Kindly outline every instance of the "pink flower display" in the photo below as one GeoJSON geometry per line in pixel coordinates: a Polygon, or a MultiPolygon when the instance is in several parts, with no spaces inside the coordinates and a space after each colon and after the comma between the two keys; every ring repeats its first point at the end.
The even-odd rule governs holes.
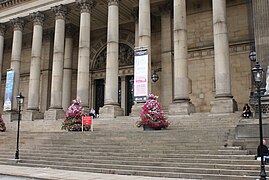
{"type": "Polygon", "coordinates": [[[155,129],[159,129],[166,128],[169,126],[169,122],[167,121],[166,120],[165,116],[161,108],[160,104],[157,100],[158,96],[155,96],[154,94],[150,94],[149,93],[148,98],[143,107],[140,116],[141,120],[136,123],[136,124],[138,127],[147,125],[152,127],[155,129]]]}
{"type": "MultiPolygon", "coordinates": [[[[83,113],[83,108],[79,99],[75,99],[77,100],[73,100],[71,105],[69,107],[66,112],[65,119],[62,125],[62,129],[64,129],[70,131],[81,131],[82,129],[82,116],[84,116],[83,113]]],[[[85,130],[89,130],[90,128],[90,126],[84,126],[83,129],[85,130]]]]}

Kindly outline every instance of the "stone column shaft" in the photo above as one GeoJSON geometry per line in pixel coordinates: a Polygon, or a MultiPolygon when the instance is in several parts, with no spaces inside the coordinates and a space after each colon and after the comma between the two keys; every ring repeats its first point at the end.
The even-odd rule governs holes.
{"type": "Polygon", "coordinates": [[[33,18],[34,22],[33,36],[32,45],[32,53],[31,58],[30,75],[29,85],[28,102],[28,108],[26,109],[33,110],[39,110],[39,98],[40,82],[41,62],[42,41],[43,33],[43,25],[44,15],[39,13],[34,13],[30,15],[33,18]]]}
{"type": "Polygon", "coordinates": [[[63,73],[64,57],[64,53],[65,33],[65,10],[63,6],[59,6],[52,8],[56,15],[55,18],[55,32],[54,41],[53,62],[52,73],[51,94],[51,103],[50,108],[53,109],[62,109],[62,97],[63,73]]]}
{"type": "Polygon", "coordinates": [[[1,85],[2,75],[2,66],[3,62],[4,48],[4,37],[6,30],[6,29],[5,25],[1,24],[0,25],[0,83],[1,85]]]}
{"type": "Polygon", "coordinates": [[[171,11],[167,9],[162,9],[161,22],[161,49],[162,53],[161,54],[161,65],[162,69],[161,74],[161,96],[162,106],[164,110],[167,110],[168,106],[172,103],[172,88],[173,90],[172,83],[173,85],[172,78],[172,47],[171,43],[172,39],[171,30],[171,11]]]}
{"type": "Polygon", "coordinates": [[[144,48],[148,48],[148,92],[151,92],[151,30],[150,5],[150,0],[139,0],[139,22],[138,26],[139,32],[139,47],[144,48]]]}
{"type": "Polygon", "coordinates": [[[108,14],[108,23],[107,44],[107,52],[106,73],[106,77],[105,96],[105,100],[104,104],[118,104],[118,63],[119,35],[119,22],[118,5],[116,4],[111,4],[113,5],[109,5],[108,14]]]}
{"type": "Polygon", "coordinates": [[[194,107],[191,103],[189,97],[189,83],[188,72],[187,53],[188,55],[187,48],[187,34],[186,11],[186,0],[174,0],[174,56],[174,73],[173,71],[174,80],[173,103],[169,105],[169,114],[174,115],[186,115],[191,113],[195,111],[194,107]]]}
{"type": "Polygon", "coordinates": [[[120,107],[118,103],[118,69],[119,62],[118,64],[119,44],[119,0],[108,0],[108,13],[107,46],[106,69],[106,77],[105,92],[105,96],[104,107],[100,109],[100,116],[103,117],[114,117],[123,115],[123,111],[120,107]]]}
{"type": "Polygon", "coordinates": [[[72,61],[73,51],[73,38],[71,33],[70,35],[66,36],[65,41],[65,49],[64,62],[64,66],[63,85],[63,91],[62,102],[63,110],[67,110],[67,109],[71,103],[72,82],[72,65],[73,59],[72,61]]]}
{"type": "Polygon", "coordinates": [[[213,24],[214,38],[215,70],[216,95],[216,97],[231,97],[231,80],[230,76],[229,59],[229,46],[227,30],[226,5],[226,1],[222,0],[214,0],[212,1],[213,5],[213,24]]]}
{"type": "Polygon", "coordinates": [[[13,69],[15,73],[14,80],[13,93],[12,110],[17,110],[17,102],[16,97],[19,93],[20,79],[20,70],[21,60],[22,42],[22,32],[24,24],[24,22],[23,20],[19,18],[14,18],[16,19],[12,19],[11,22],[14,26],[13,39],[12,47],[11,60],[11,69],[13,69]]]}
{"type": "Polygon", "coordinates": [[[123,110],[125,115],[126,113],[126,76],[121,76],[121,107],[123,110]]]}
{"type": "MultiPolygon", "coordinates": [[[[4,38],[6,30],[6,26],[4,24],[0,24],[0,83],[1,85],[2,77],[2,67],[3,63],[4,47],[4,38]]],[[[2,109],[2,105],[0,105],[0,109],[2,109]]],[[[3,91],[4,92],[0,92],[2,94],[5,92],[3,91]]]]}
{"type": "Polygon", "coordinates": [[[230,72],[229,51],[229,47],[227,26],[226,7],[226,1],[222,0],[212,0],[213,10],[213,21],[214,43],[214,50],[215,72],[215,76],[216,94],[215,98],[211,103],[211,113],[231,113],[237,110],[237,106],[236,102],[233,98],[231,92],[231,77],[230,72]]]}
{"type": "Polygon", "coordinates": [[[174,0],[174,101],[189,101],[188,80],[188,74],[187,55],[187,34],[186,13],[186,0],[174,0]]]}
{"type": "Polygon", "coordinates": [[[80,0],[76,2],[80,5],[81,10],[80,19],[80,25],[79,46],[78,65],[77,86],[77,99],[80,99],[83,107],[85,108],[89,108],[89,73],[90,45],[90,34],[91,26],[90,28],[91,16],[91,11],[94,5],[93,1],[89,0],[83,1],[80,0]]]}

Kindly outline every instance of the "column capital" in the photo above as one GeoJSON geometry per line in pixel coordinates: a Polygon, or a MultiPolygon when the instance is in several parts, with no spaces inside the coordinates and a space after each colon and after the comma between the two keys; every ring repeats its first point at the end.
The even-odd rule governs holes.
{"type": "Polygon", "coordinates": [[[4,24],[0,24],[0,36],[4,36],[6,32],[6,26],[4,24]]]}
{"type": "Polygon", "coordinates": [[[14,28],[14,30],[22,31],[24,27],[25,24],[23,19],[22,19],[18,17],[16,18],[10,20],[10,21],[14,28]]]}
{"type": "Polygon", "coordinates": [[[96,2],[93,0],[76,0],[77,5],[79,5],[81,12],[81,13],[86,12],[86,13],[90,13],[93,7],[95,6],[96,2]]]}
{"type": "Polygon", "coordinates": [[[35,13],[30,13],[30,17],[32,18],[34,25],[38,25],[43,26],[44,18],[45,18],[44,14],[43,14],[40,12],[33,12],[35,13]]]}
{"type": "Polygon", "coordinates": [[[67,12],[67,8],[66,7],[62,5],[57,5],[59,6],[55,6],[50,9],[55,13],[55,18],[58,19],[65,19],[67,12]]]}
{"type": "Polygon", "coordinates": [[[108,4],[108,6],[115,5],[119,5],[120,0],[107,0],[108,4]]]}

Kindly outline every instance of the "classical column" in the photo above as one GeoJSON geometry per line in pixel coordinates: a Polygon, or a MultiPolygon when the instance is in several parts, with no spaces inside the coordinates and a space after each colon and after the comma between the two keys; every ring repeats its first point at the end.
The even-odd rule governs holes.
{"type": "Polygon", "coordinates": [[[79,5],[81,10],[80,17],[80,25],[79,46],[78,64],[77,85],[77,99],[81,100],[82,105],[86,111],[89,109],[89,70],[90,48],[90,34],[91,28],[90,24],[91,20],[91,11],[95,3],[91,0],[76,0],[77,4],[79,5]]]}
{"type": "Polygon", "coordinates": [[[32,49],[31,59],[30,72],[29,88],[28,97],[28,104],[27,111],[23,113],[22,119],[24,120],[28,120],[43,119],[43,114],[39,113],[39,102],[40,98],[39,94],[40,90],[40,83],[41,63],[42,39],[43,35],[43,26],[44,16],[43,14],[39,12],[35,12],[35,13],[30,14],[30,16],[33,20],[34,27],[33,28],[32,49]]]}
{"type": "Polygon", "coordinates": [[[160,8],[161,12],[161,69],[161,98],[162,108],[166,111],[167,111],[169,106],[172,102],[172,88],[173,90],[172,83],[173,85],[172,76],[172,43],[171,45],[172,40],[171,29],[172,25],[171,20],[171,4],[166,4],[160,8]]]}
{"type": "Polygon", "coordinates": [[[14,29],[13,36],[12,50],[11,57],[11,69],[13,69],[15,74],[14,79],[13,93],[12,98],[13,96],[12,105],[12,110],[16,111],[17,109],[17,102],[16,97],[19,93],[20,79],[20,70],[21,60],[22,42],[22,32],[24,25],[24,20],[23,20],[20,18],[14,18],[16,19],[11,19],[11,23],[13,24],[13,31],[14,29]]]}
{"type": "MultiPolygon", "coordinates": [[[[4,38],[6,30],[6,26],[4,24],[0,24],[0,83],[1,85],[2,71],[3,57],[4,53],[4,38]]],[[[0,107],[1,105],[0,109],[2,109],[2,103],[1,103],[0,107]]],[[[2,91],[1,94],[3,93],[2,91]]]]}
{"type": "Polygon", "coordinates": [[[174,115],[189,114],[193,111],[192,106],[190,102],[189,95],[189,81],[188,77],[187,48],[187,35],[186,12],[186,0],[174,0],[174,85],[174,90],[173,103],[169,107],[169,114],[174,115]]]}
{"type": "Polygon", "coordinates": [[[43,34],[43,42],[41,60],[41,83],[42,81],[41,88],[40,107],[40,111],[44,113],[47,109],[48,110],[50,103],[50,99],[51,81],[52,71],[53,43],[53,33],[50,29],[49,31],[45,31],[43,34]]]}
{"type": "Polygon", "coordinates": [[[73,41],[74,31],[73,33],[74,25],[73,27],[70,23],[66,28],[65,46],[64,63],[63,87],[62,102],[63,110],[67,110],[71,103],[72,81],[72,75],[73,51],[73,41]]]}
{"type": "Polygon", "coordinates": [[[100,117],[114,117],[123,115],[123,111],[120,107],[118,103],[118,69],[119,62],[118,64],[119,44],[119,0],[108,0],[108,16],[107,39],[107,46],[106,69],[106,75],[105,96],[104,105],[105,106],[100,109],[100,117]]]}
{"type": "Polygon", "coordinates": [[[133,18],[135,25],[135,47],[138,47],[139,45],[139,31],[138,16],[138,8],[134,8],[133,12],[132,13],[133,18]]]}
{"type": "MultiPolygon", "coordinates": [[[[147,48],[148,50],[148,93],[152,92],[151,91],[151,31],[150,4],[150,0],[139,0],[138,25],[138,48],[140,49],[147,48]]],[[[131,117],[132,116],[139,116],[143,105],[143,103],[135,103],[132,107],[131,117]]]]}
{"type": "Polygon", "coordinates": [[[52,7],[52,10],[55,14],[55,31],[54,40],[53,61],[52,72],[51,93],[51,102],[49,111],[45,111],[45,119],[59,119],[64,117],[64,112],[62,109],[62,94],[63,76],[64,54],[65,32],[65,18],[67,10],[63,5],[59,5],[59,6],[52,7]]]}
{"type": "Polygon", "coordinates": [[[121,76],[120,80],[121,78],[121,108],[122,108],[125,116],[126,112],[126,76],[121,76]]]}
{"type": "Polygon", "coordinates": [[[231,93],[231,84],[229,56],[229,46],[227,30],[226,6],[226,1],[222,0],[212,0],[213,8],[213,21],[214,43],[214,49],[215,71],[215,76],[216,94],[215,98],[211,103],[212,107],[211,110],[212,113],[229,113],[234,112],[236,106],[231,93]]]}

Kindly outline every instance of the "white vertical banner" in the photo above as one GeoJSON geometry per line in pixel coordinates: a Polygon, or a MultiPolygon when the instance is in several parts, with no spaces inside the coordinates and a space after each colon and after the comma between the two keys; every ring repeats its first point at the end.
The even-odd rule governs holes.
{"type": "Polygon", "coordinates": [[[4,105],[4,111],[7,111],[12,110],[12,103],[13,95],[12,97],[13,93],[14,79],[14,70],[9,70],[7,71],[6,82],[5,94],[4,105]]]}
{"type": "Polygon", "coordinates": [[[140,50],[135,50],[134,55],[135,55],[134,62],[135,60],[134,73],[134,101],[139,102],[145,102],[147,98],[148,92],[148,51],[147,49],[144,49],[140,50]]]}

